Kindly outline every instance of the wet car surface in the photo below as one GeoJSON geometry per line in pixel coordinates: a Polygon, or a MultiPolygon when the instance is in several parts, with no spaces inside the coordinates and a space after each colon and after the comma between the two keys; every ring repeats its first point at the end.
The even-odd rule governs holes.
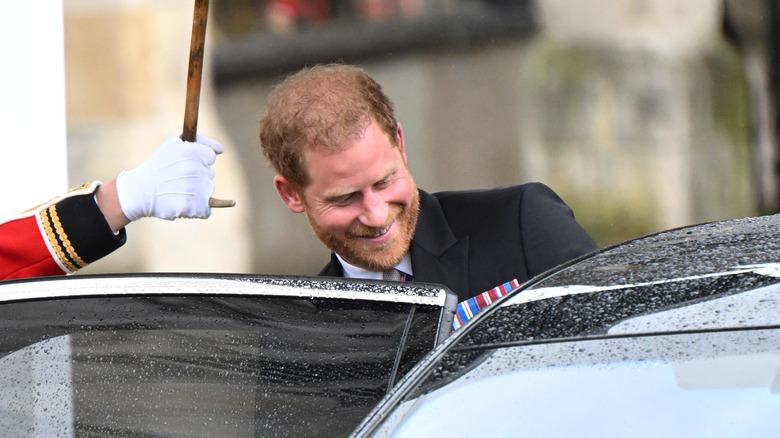
{"type": "Polygon", "coordinates": [[[659,233],[600,250],[537,277],[495,303],[450,335],[455,295],[436,285],[290,277],[172,274],[76,277],[0,282],[0,434],[4,436],[348,436],[580,436],[776,436],[780,420],[780,246],[780,215],[700,225],[659,233]]]}
{"type": "Polygon", "coordinates": [[[780,215],[699,225],[659,233],[598,251],[531,280],[467,323],[432,354],[421,362],[354,433],[359,436],[554,436],[776,436],[780,426],[780,310],[780,215]]]}
{"type": "Polygon", "coordinates": [[[83,276],[0,283],[0,436],[31,437],[78,436],[315,436],[348,434],[397,381],[405,373],[449,333],[455,296],[439,286],[289,277],[190,275],[83,276]]]}

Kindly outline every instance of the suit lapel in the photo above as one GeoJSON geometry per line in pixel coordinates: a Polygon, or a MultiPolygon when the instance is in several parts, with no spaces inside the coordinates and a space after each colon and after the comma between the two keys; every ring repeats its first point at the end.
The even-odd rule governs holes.
{"type": "Polygon", "coordinates": [[[410,248],[415,281],[443,284],[457,294],[460,299],[468,298],[468,237],[459,239],[453,234],[435,197],[425,192],[420,189],[420,211],[414,237],[410,248]]]}
{"type": "Polygon", "coordinates": [[[331,259],[329,263],[318,273],[318,276],[339,277],[344,277],[343,268],[335,253],[331,253],[331,259]]]}

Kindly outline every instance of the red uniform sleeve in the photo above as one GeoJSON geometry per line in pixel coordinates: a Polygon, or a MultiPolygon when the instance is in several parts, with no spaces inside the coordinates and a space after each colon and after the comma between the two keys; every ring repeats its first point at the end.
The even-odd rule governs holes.
{"type": "Polygon", "coordinates": [[[124,229],[117,236],[112,232],[94,199],[94,192],[99,188],[99,183],[94,183],[72,189],[67,194],[41,205],[5,222],[0,223],[0,280],[69,274],[110,253],[124,244],[126,237],[124,229]]]}

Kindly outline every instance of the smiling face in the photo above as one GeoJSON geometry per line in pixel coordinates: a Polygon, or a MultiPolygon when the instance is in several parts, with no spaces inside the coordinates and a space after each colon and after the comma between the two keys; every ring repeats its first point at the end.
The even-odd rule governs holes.
{"type": "Polygon", "coordinates": [[[344,148],[337,151],[307,148],[303,155],[310,182],[299,194],[282,176],[275,177],[275,186],[292,212],[305,212],[314,232],[325,245],[351,264],[365,269],[381,271],[396,266],[408,250],[415,227],[419,208],[419,196],[413,179],[406,165],[406,156],[400,124],[398,130],[399,145],[395,146],[377,123],[372,122],[359,137],[348,140],[344,148]]]}

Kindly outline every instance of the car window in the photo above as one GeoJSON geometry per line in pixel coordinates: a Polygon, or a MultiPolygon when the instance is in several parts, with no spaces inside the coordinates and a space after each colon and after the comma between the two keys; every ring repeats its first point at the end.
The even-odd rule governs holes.
{"type": "MultiPolygon", "coordinates": [[[[52,297],[45,299],[20,299],[0,304],[0,405],[0,436],[175,436],[312,436],[351,431],[403,373],[435,346],[440,329],[442,307],[398,298],[386,301],[375,299],[320,298],[315,290],[301,296],[277,295],[261,296],[245,293],[252,285],[234,281],[238,288],[209,286],[197,293],[187,293],[187,283],[179,284],[180,293],[171,293],[170,283],[156,291],[153,277],[142,287],[129,287],[117,294],[100,296],[99,279],[90,283],[85,296],[52,297]]],[[[351,293],[348,282],[331,283],[327,296],[340,287],[351,293]]],[[[79,284],[54,281],[55,286],[79,284]]],[[[42,285],[48,282],[29,282],[26,286],[42,285]]]]}
{"type": "Polygon", "coordinates": [[[780,283],[767,286],[732,295],[727,295],[705,300],[658,312],[649,313],[628,319],[617,324],[608,330],[609,334],[646,333],[656,331],[682,331],[694,328],[714,329],[721,328],[769,326],[780,324],[780,283]]]}

